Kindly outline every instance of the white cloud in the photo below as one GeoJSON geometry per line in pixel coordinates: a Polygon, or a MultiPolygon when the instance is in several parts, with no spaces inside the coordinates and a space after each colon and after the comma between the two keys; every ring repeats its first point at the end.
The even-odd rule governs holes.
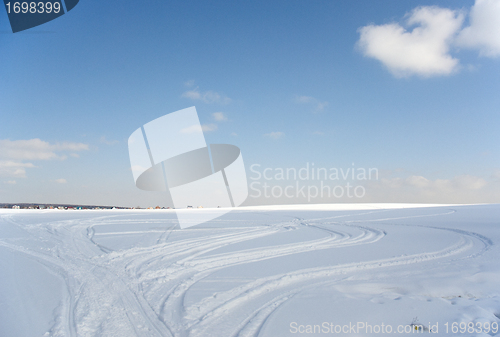
{"type": "Polygon", "coordinates": [[[445,203],[471,203],[500,201],[500,196],[498,182],[488,181],[480,177],[469,175],[462,175],[456,176],[450,179],[429,179],[422,176],[412,175],[405,178],[382,178],[378,181],[370,181],[366,188],[369,199],[364,201],[404,202],[445,203]]]}
{"type": "Polygon", "coordinates": [[[68,142],[65,142],[61,143],[57,143],[49,146],[55,151],[67,151],[65,150],[72,151],[76,151],[89,150],[89,148],[88,144],[78,143],[68,142]]]}
{"type": "Polygon", "coordinates": [[[139,165],[135,165],[130,167],[133,172],[137,172],[141,173],[147,170],[149,168],[147,167],[143,167],[139,165]]]}
{"type": "Polygon", "coordinates": [[[218,93],[214,91],[210,91],[201,92],[198,88],[194,88],[196,89],[189,90],[183,93],[180,97],[188,98],[194,100],[199,100],[205,103],[210,104],[214,103],[223,104],[227,104],[231,102],[231,99],[224,95],[218,93]]]}
{"type": "Polygon", "coordinates": [[[323,111],[326,106],[328,106],[328,102],[326,101],[321,101],[313,97],[309,96],[296,96],[295,100],[297,103],[304,104],[309,104],[313,106],[315,110],[315,112],[318,112],[323,111]]]}
{"type": "Polygon", "coordinates": [[[239,135],[235,132],[233,132],[229,135],[234,136],[236,136],[239,135]]]}
{"type": "Polygon", "coordinates": [[[59,155],[55,152],[70,151],[80,151],[89,149],[87,144],[66,142],[53,144],[41,140],[37,138],[36,139],[11,141],[10,139],[0,140],[0,158],[4,159],[23,160],[41,160],[64,159],[64,156],[59,155]]]}
{"type": "Polygon", "coordinates": [[[217,125],[213,124],[205,124],[200,126],[199,124],[195,124],[197,125],[192,125],[183,129],[180,130],[180,133],[187,134],[200,133],[204,131],[207,132],[213,131],[217,130],[217,125]]]}
{"type": "Polygon", "coordinates": [[[6,184],[14,185],[17,184],[17,181],[13,180],[8,180],[10,181],[5,181],[6,184]]]}
{"type": "Polygon", "coordinates": [[[187,134],[198,133],[202,133],[202,128],[199,124],[195,124],[188,127],[184,128],[180,130],[180,133],[187,134]]]}
{"type": "Polygon", "coordinates": [[[500,181],[500,169],[498,169],[494,171],[492,175],[493,179],[499,179],[500,181]]]}
{"type": "Polygon", "coordinates": [[[315,135],[319,135],[320,136],[324,135],[324,132],[320,131],[315,131],[311,134],[315,135]]]}
{"type": "Polygon", "coordinates": [[[215,124],[205,124],[201,126],[201,127],[204,132],[208,132],[217,130],[217,125],[215,124]]]}
{"type": "Polygon", "coordinates": [[[105,144],[108,145],[115,145],[119,143],[119,141],[117,140],[109,140],[104,136],[103,135],[100,139],[100,142],[105,144]]]}
{"type": "Polygon", "coordinates": [[[89,150],[88,144],[68,142],[56,143],[52,144],[48,142],[37,139],[11,141],[10,139],[0,140],[0,176],[21,177],[26,177],[26,168],[35,168],[34,164],[24,161],[49,160],[65,160],[68,156],[64,154],[60,154],[60,152],[70,151],[72,156],[78,156],[75,152],[89,150]]]}
{"type": "Polygon", "coordinates": [[[227,119],[227,118],[224,114],[223,112],[216,112],[212,114],[213,118],[215,119],[213,120],[220,121],[226,121],[227,119]]]}
{"type": "Polygon", "coordinates": [[[264,136],[274,139],[278,139],[284,137],[284,132],[277,131],[275,132],[271,132],[264,135],[264,136]]]}
{"type": "Polygon", "coordinates": [[[60,184],[64,184],[67,183],[67,180],[63,178],[59,178],[61,179],[56,179],[55,182],[60,184]]]}
{"type": "Polygon", "coordinates": [[[461,12],[432,6],[434,7],[418,7],[409,14],[406,23],[407,28],[414,27],[410,31],[397,23],[393,23],[381,25],[368,25],[359,29],[360,37],[358,44],[365,56],[376,59],[383,63],[395,77],[404,77],[412,75],[419,75],[425,77],[440,75],[448,75],[456,71],[459,65],[459,60],[452,57],[449,53],[450,46],[460,29],[464,18],[461,12]]]}
{"type": "Polygon", "coordinates": [[[316,106],[317,111],[322,111],[327,105],[328,107],[328,102],[324,101],[326,102],[318,102],[316,106]]]}
{"type": "Polygon", "coordinates": [[[13,177],[22,178],[26,177],[26,168],[34,168],[35,166],[31,163],[25,163],[14,161],[4,160],[0,160],[0,176],[13,177]]]}
{"type": "Polygon", "coordinates": [[[183,93],[182,96],[182,97],[187,98],[194,100],[198,100],[202,99],[202,95],[201,94],[198,90],[199,89],[193,89],[195,90],[190,90],[183,93]]]}
{"type": "Polygon", "coordinates": [[[463,175],[457,176],[451,179],[442,179],[430,180],[422,176],[418,176],[412,175],[405,179],[403,183],[423,190],[434,193],[441,192],[451,192],[457,190],[478,190],[487,185],[486,181],[482,178],[469,175],[463,175]]]}
{"type": "Polygon", "coordinates": [[[186,87],[190,87],[194,86],[195,82],[195,80],[189,80],[185,82],[184,83],[184,84],[186,87]]]}
{"type": "Polygon", "coordinates": [[[462,30],[459,35],[457,41],[457,45],[470,48],[478,48],[481,56],[496,57],[500,56],[500,1],[496,0],[476,0],[475,5],[471,7],[470,16],[470,25],[462,30]]]}
{"type": "Polygon", "coordinates": [[[313,97],[309,96],[297,96],[296,99],[297,102],[300,103],[309,103],[314,101],[315,99],[313,97]]]}

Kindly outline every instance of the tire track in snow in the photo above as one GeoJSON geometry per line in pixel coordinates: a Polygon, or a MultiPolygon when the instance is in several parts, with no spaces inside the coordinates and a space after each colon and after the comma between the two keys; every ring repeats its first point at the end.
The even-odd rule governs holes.
{"type": "MultiPolygon", "coordinates": [[[[162,305],[161,314],[164,320],[170,322],[169,324],[176,324],[172,322],[182,321],[182,316],[186,315],[189,316],[189,313],[184,313],[184,297],[191,287],[201,280],[219,270],[232,266],[260,261],[273,258],[321,249],[326,249],[343,246],[358,244],[365,242],[375,242],[385,235],[383,232],[369,228],[357,227],[362,230],[360,235],[353,237],[347,233],[344,233],[320,229],[328,234],[328,238],[297,243],[274,246],[265,249],[261,248],[220,254],[207,258],[195,259],[196,257],[191,256],[176,263],[176,267],[183,273],[190,271],[189,277],[185,277],[183,281],[178,282],[167,294],[162,305]],[[176,315],[172,315],[172,310],[166,310],[166,308],[175,308],[176,315]],[[336,236],[343,239],[336,241],[336,236]],[[194,268],[195,272],[190,270],[194,268]]],[[[170,270],[169,277],[170,281],[175,274],[175,270],[170,270]]],[[[296,224],[302,225],[299,220],[294,220],[296,224]]],[[[177,330],[181,331],[183,327],[179,326],[177,330]]],[[[174,280],[179,281],[178,276],[174,280]]]]}
{"type": "Polygon", "coordinates": [[[135,327],[139,325],[149,325],[148,336],[168,336],[172,335],[153,311],[149,312],[144,305],[124,282],[124,278],[106,268],[106,263],[100,266],[99,258],[89,245],[89,240],[82,239],[87,235],[86,227],[80,224],[70,226],[75,223],[67,221],[25,226],[10,220],[12,224],[36,234],[40,238],[57,243],[54,248],[44,252],[34,251],[19,244],[15,245],[1,240],[0,245],[23,254],[44,265],[66,282],[68,293],[60,309],[60,317],[49,332],[51,336],[92,336],[105,334],[113,331],[119,335],[130,335],[131,328],[136,331],[135,327]],[[94,275],[97,268],[102,272],[98,275],[94,275]],[[106,331],[101,329],[106,325],[110,326],[106,331]],[[109,320],[110,316],[114,319],[109,320]]]}
{"type": "MultiPolygon", "coordinates": [[[[492,241],[476,233],[462,231],[452,230],[454,232],[462,235],[459,243],[437,252],[416,254],[402,258],[379,260],[351,265],[338,266],[331,269],[329,268],[307,273],[298,272],[288,273],[280,277],[278,283],[282,283],[281,279],[291,277],[299,282],[300,278],[313,279],[328,276],[336,271],[340,271],[344,272],[353,271],[357,269],[368,269],[409,264],[418,263],[452,256],[463,252],[472,248],[474,244],[470,238],[476,238],[488,245],[492,241]]],[[[203,318],[199,320],[200,324],[209,317],[215,315],[214,313],[220,310],[222,314],[232,310],[227,307],[231,303],[238,302],[238,298],[244,298],[248,300],[251,297],[249,293],[260,293],[256,290],[257,286],[253,285],[236,295],[231,294],[225,304],[205,314],[203,318]]],[[[198,335],[197,329],[191,326],[195,335],[198,335]]],[[[222,298],[221,294],[217,294],[217,298],[222,298]]],[[[219,323],[213,323],[213,325],[218,327],[219,323]]],[[[443,215],[442,213],[429,216],[443,215]]],[[[455,212],[453,211],[444,214],[450,214],[455,212]]],[[[214,301],[208,300],[212,305],[214,301]]],[[[431,229],[443,229],[435,227],[431,229]]],[[[421,226],[425,228],[432,228],[425,226],[421,226]]],[[[265,292],[269,291],[268,287],[265,292]]]]}
{"type": "MultiPolygon", "coordinates": [[[[474,246],[472,240],[462,237],[458,243],[441,250],[434,252],[414,254],[404,257],[382,259],[324,267],[305,269],[258,279],[239,287],[234,288],[217,296],[220,301],[210,301],[205,308],[199,307],[199,319],[188,328],[194,332],[193,336],[209,336],[213,327],[224,325],[223,321],[228,318],[230,312],[234,312],[243,305],[249,305],[255,299],[261,296],[270,294],[270,293],[294,287],[301,288],[297,284],[313,281],[322,280],[347,273],[358,272],[367,270],[420,263],[452,256],[463,252],[474,246]]],[[[265,315],[261,320],[268,319],[265,315]]],[[[233,316],[228,320],[234,320],[233,316]]]]}

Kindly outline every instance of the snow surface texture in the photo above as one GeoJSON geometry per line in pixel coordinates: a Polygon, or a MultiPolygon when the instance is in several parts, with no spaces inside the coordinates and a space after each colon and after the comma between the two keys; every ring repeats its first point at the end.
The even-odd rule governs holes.
{"type": "MultiPolygon", "coordinates": [[[[175,227],[175,215],[173,211],[120,210],[106,211],[0,210],[0,336],[121,336],[298,336],[293,327],[329,324],[347,325],[362,322],[372,325],[390,324],[394,330],[399,325],[422,324],[425,333],[439,323],[439,335],[446,335],[445,324],[474,322],[482,324],[500,322],[500,205],[485,205],[425,207],[371,204],[362,206],[340,205],[241,208],[203,225],[181,230],[175,227]]],[[[484,333],[464,333],[459,336],[489,336],[484,333]]],[[[354,335],[370,335],[364,330],[354,335]]],[[[194,209],[185,212],[206,211],[194,209]]]]}

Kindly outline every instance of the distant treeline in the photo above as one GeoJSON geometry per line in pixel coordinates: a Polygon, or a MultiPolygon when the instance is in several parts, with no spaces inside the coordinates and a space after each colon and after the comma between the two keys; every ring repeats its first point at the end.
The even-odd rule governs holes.
{"type": "Polygon", "coordinates": [[[0,208],[4,208],[29,209],[84,209],[129,209],[126,207],[110,206],[88,205],[61,204],[48,204],[26,203],[0,203],[0,208]]]}

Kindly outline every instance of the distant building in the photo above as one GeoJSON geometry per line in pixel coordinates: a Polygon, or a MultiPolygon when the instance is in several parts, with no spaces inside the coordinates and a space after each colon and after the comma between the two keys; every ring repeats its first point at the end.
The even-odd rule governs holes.
{"type": "Polygon", "coordinates": [[[11,209],[20,209],[21,207],[17,205],[15,205],[11,207],[13,208],[11,209]]]}

